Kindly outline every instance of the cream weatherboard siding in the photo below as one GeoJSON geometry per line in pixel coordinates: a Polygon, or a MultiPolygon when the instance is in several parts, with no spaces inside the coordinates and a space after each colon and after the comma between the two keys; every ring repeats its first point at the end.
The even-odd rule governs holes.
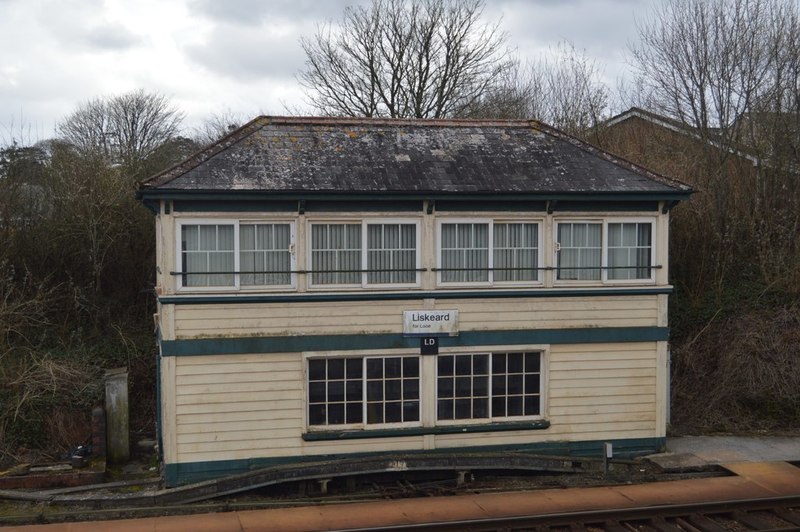
{"type": "Polygon", "coordinates": [[[213,337],[271,336],[402,333],[402,314],[403,310],[438,309],[459,311],[459,328],[466,331],[620,327],[650,327],[659,325],[660,295],[644,296],[625,296],[558,298],[537,297],[533,298],[438,300],[435,305],[426,305],[423,300],[307,303],[303,302],[248,304],[175,305],[175,339],[213,337]]]}
{"type": "MultiPolygon", "coordinates": [[[[658,342],[636,343],[553,345],[545,354],[545,385],[544,416],[551,422],[548,430],[453,434],[332,441],[303,442],[302,435],[305,431],[303,355],[299,353],[169,357],[164,362],[175,365],[173,371],[163,371],[163,387],[175,389],[174,402],[166,410],[174,412],[175,453],[169,458],[175,463],[184,463],[264,457],[282,457],[350,453],[454,448],[481,445],[512,445],[566,440],[579,441],[628,438],[646,438],[663,436],[663,429],[657,425],[664,398],[659,394],[658,342]]],[[[436,401],[429,389],[422,393],[422,402],[436,401]]]]}

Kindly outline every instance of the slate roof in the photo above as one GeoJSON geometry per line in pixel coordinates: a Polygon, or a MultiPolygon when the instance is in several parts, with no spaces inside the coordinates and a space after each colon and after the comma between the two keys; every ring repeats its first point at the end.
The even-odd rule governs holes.
{"type": "Polygon", "coordinates": [[[656,174],[535,121],[414,120],[277,117],[259,117],[180,164],[142,182],[141,192],[174,191],[199,192],[257,191],[284,194],[323,193],[490,194],[612,193],[691,194],[691,187],[676,180],[656,174]]]}

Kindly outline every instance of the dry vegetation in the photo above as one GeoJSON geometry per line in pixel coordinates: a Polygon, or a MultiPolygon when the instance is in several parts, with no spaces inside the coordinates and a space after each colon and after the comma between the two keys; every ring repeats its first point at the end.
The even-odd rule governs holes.
{"type": "Polygon", "coordinates": [[[800,418],[800,373],[797,369],[797,361],[800,356],[800,306],[794,305],[750,309],[746,312],[716,319],[695,336],[675,345],[672,352],[674,377],[672,385],[673,403],[673,421],[677,428],[684,432],[721,431],[730,432],[754,432],[796,429],[800,418]]]}
{"type": "Polygon", "coordinates": [[[153,299],[150,292],[154,247],[151,215],[134,198],[137,181],[182,157],[194,145],[175,136],[180,116],[162,96],[135,92],[112,98],[89,101],[61,123],[58,138],[29,146],[10,145],[0,149],[0,345],[0,463],[29,458],[31,453],[43,453],[51,459],[88,439],[91,408],[103,400],[103,371],[124,365],[129,371],[133,397],[132,428],[152,433],[154,429],[155,359],[152,325],[153,299]]]}
{"type": "Polygon", "coordinates": [[[697,191],[692,200],[674,209],[671,227],[671,276],[677,292],[671,299],[673,420],[676,431],[741,431],[800,428],[800,368],[796,363],[800,348],[800,173],[800,10],[796,3],[778,0],[667,0],[654,17],[640,26],[640,42],[633,55],[641,89],[640,102],[672,121],[671,127],[660,127],[641,121],[601,133],[601,145],[655,170],[692,182],[697,191]]]}

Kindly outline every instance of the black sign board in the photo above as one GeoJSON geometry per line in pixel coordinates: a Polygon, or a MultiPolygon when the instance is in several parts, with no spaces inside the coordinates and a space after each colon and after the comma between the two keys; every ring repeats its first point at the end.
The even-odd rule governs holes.
{"type": "Polygon", "coordinates": [[[439,351],[439,337],[422,337],[420,343],[421,355],[437,355],[439,351]]]}

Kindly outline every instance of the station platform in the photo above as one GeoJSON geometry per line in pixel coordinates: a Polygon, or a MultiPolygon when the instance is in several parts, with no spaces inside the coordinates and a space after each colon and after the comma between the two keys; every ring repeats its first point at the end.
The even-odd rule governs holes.
{"type": "Polygon", "coordinates": [[[686,436],[667,438],[666,452],[645,457],[666,472],[692,471],[705,469],[719,464],[741,462],[764,462],[779,461],[800,462],[800,437],[752,437],[730,436],[686,436]]]}
{"type": "Polygon", "coordinates": [[[139,531],[167,532],[178,531],[259,531],[264,530],[292,532],[359,529],[472,519],[485,519],[510,516],[537,515],[607,509],[615,509],[786,496],[800,496],[800,468],[787,462],[760,462],[743,461],[722,464],[732,475],[720,477],[656,482],[645,484],[460,495],[445,497],[433,497],[332,505],[321,505],[290,508],[110,521],[35,525],[6,529],[30,532],[51,532],[64,531],[97,532],[111,530],[116,532],[139,531]]]}

